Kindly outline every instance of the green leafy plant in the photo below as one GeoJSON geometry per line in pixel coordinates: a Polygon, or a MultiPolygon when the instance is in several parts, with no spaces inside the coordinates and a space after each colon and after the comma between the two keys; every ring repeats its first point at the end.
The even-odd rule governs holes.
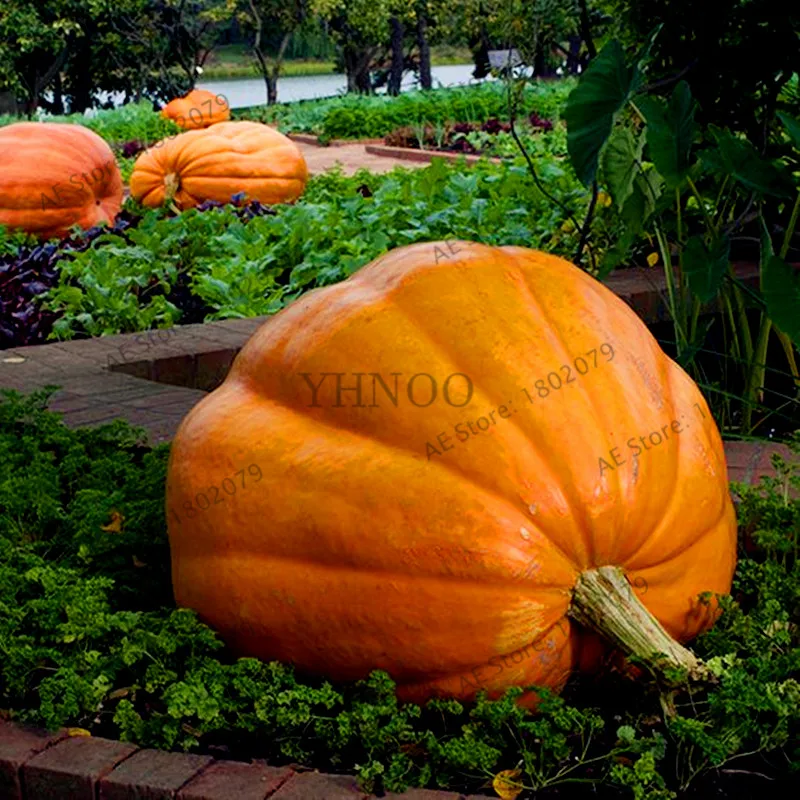
{"type": "MultiPolygon", "coordinates": [[[[387,250],[414,242],[458,238],[496,244],[547,247],[564,220],[560,210],[550,208],[545,198],[535,190],[524,170],[515,165],[480,163],[464,171],[461,165],[440,162],[421,170],[397,170],[379,177],[364,171],[349,179],[334,171],[312,178],[303,199],[293,205],[276,206],[276,214],[241,222],[232,206],[173,215],[162,210],[146,211],[138,225],[123,232],[102,234],[87,249],[60,261],[60,282],[44,299],[48,308],[58,313],[54,336],[67,339],[77,334],[99,335],[167,326],[185,320],[186,296],[190,292],[196,321],[272,314],[308,289],[342,280],[387,250]]],[[[560,160],[541,155],[548,184],[578,206],[585,196],[560,160]]],[[[568,247],[568,239],[555,248],[568,247]]]]}
{"type": "Polygon", "coordinates": [[[666,279],[666,301],[673,326],[676,358],[708,389],[712,389],[695,357],[703,349],[709,329],[700,316],[714,305],[721,311],[729,353],[739,372],[728,377],[713,398],[722,423],[750,435],[767,417],[756,422],[753,415],[765,390],[767,353],[772,333],[778,340],[795,383],[794,396],[800,388],[796,349],[800,343],[800,278],[785,261],[792,248],[800,211],[800,185],[795,171],[800,151],[800,122],[783,113],[783,131],[776,132],[778,158],[763,157],[750,142],[728,130],[710,126],[704,131],[695,121],[697,106],[687,82],[679,81],[666,100],[644,92],[643,82],[649,44],[631,65],[615,40],[606,46],[582,76],[563,113],[568,125],[568,149],[573,166],[584,185],[593,187],[595,198],[601,185],[614,203],[599,215],[593,231],[601,239],[610,226],[615,243],[607,251],[599,272],[600,277],[632,257],[645,238],[656,252],[666,279]],[[733,269],[744,242],[760,242],[758,290],[745,285],[733,269]]]}

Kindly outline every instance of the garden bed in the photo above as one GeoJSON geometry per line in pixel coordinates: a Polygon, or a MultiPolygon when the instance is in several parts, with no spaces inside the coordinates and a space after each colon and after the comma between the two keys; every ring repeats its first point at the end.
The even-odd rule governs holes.
{"type": "Polygon", "coordinates": [[[719,670],[718,683],[673,697],[675,715],[663,714],[657,686],[643,676],[634,681],[614,669],[599,675],[574,673],[561,699],[544,694],[536,717],[506,701],[479,700],[475,706],[434,699],[424,708],[398,704],[391,679],[379,672],[362,684],[333,685],[297,674],[288,666],[234,658],[210,629],[172,603],[169,554],[162,496],[169,447],[148,448],[141,436],[121,422],[89,430],[68,430],[45,410],[42,395],[25,401],[7,397],[0,405],[0,491],[5,511],[0,517],[0,635],[6,654],[0,665],[0,706],[3,718],[57,728],[80,727],[98,737],[196,754],[198,769],[210,764],[208,757],[239,760],[262,759],[277,769],[297,764],[351,777],[333,779],[336,786],[357,776],[365,794],[411,786],[448,789],[454,795],[490,793],[493,776],[527,758],[531,770],[521,778],[543,789],[536,797],[626,797],[635,786],[661,799],[684,784],[680,797],[705,797],[716,791],[729,798],[750,796],[766,775],[775,790],[789,795],[796,779],[785,766],[800,756],[795,752],[800,720],[795,677],[800,666],[798,571],[794,538],[800,530],[800,506],[784,493],[799,482],[786,473],[773,483],[765,495],[737,486],[741,538],[740,561],[732,598],[714,629],[692,645],[696,652],[719,670]],[[559,784],[566,771],[591,785],[579,789],[559,784]]]}

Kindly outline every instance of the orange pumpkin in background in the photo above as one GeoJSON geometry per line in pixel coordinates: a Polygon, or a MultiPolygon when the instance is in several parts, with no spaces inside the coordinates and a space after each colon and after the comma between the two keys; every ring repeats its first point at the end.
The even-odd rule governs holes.
{"type": "Polygon", "coordinates": [[[102,138],[88,128],[74,124],[22,122],[0,128],[0,224],[14,230],[21,230],[42,238],[65,237],[74,224],[86,229],[102,223],[113,223],[121,208],[123,197],[123,183],[113,152],[102,138]]]}
{"type": "Polygon", "coordinates": [[[174,99],[167,104],[161,111],[162,116],[173,121],[184,130],[204,129],[210,126],[230,119],[230,107],[228,101],[223,95],[215,94],[206,90],[194,89],[183,97],[174,99]]]}
{"type": "Polygon", "coordinates": [[[238,193],[244,193],[247,199],[269,204],[294,202],[302,193],[308,178],[306,162],[296,144],[277,131],[260,123],[242,121],[220,123],[208,129],[188,132],[163,141],[148,149],[137,158],[130,180],[131,195],[146,206],[156,207],[172,199],[180,209],[191,208],[207,200],[225,203],[238,193]]]}
{"type": "Polygon", "coordinates": [[[736,527],[721,439],[702,394],[682,369],[666,356],[636,314],[606,287],[564,260],[538,251],[457,241],[418,244],[389,252],[341,283],[305,294],[258,329],[238,356],[225,382],[189,412],[173,442],[166,486],[174,590],[178,604],[195,609],[240,654],[285,662],[335,680],[354,680],[382,668],[395,678],[400,698],[420,702],[438,693],[468,700],[483,688],[494,698],[513,685],[561,686],[571,669],[594,670],[617,648],[652,660],[661,651],[669,664],[702,675],[702,665],[681,645],[712,625],[719,608],[700,602],[700,592],[728,593],[736,558],[736,527]]]}

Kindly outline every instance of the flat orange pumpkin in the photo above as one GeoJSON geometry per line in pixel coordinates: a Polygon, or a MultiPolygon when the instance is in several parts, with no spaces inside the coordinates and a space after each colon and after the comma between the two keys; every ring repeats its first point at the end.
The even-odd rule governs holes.
{"type": "Polygon", "coordinates": [[[156,207],[171,199],[182,209],[191,208],[207,200],[225,203],[238,193],[244,193],[247,199],[269,204],[294,202],[302,193],[308,178],[306,163],[297,145],[279,132],[261,123],[238,121],[217,124],[207,129],[187,132],[161,142],[148,149],[137,158],[130,180],[131,195],[146,206],[156,207]]]}
{"type": "Polygon", "coordinates": [[[66,236],[74,224],[86,229],[102,223],[112,223],[120,210],[123,198],[123,183],[113,152],[103,139],[88,128],[74,124],[22,122],[0,128],[0,225],[46,238],[66,236]]]}
{"type": "Polygon", "coordinates": [[[437,693],[470,700],[482,688],[495,698],[512,684],[560,687],[572,669],[595,669],[611,649],[599,637],[642,657],[661,652],[691,672],[699,662],[681,645],[712,625],[718,609],[699,600],[700,592],[728,593],[735,564],[736,527],[721,439],[702,394],[682,369],[666,356],[636,314],[606,287],[564,260],[540,252],[457,241],[418,244],[389,252],[342,283],[307,293],[263,325],[240,352],[225,382],[189,412],[173,443],[166,487],[174,589],[178,605],[194,608],[240,654],[278,660],[336,680],[359,679],[380,668],[392,674],[402,699],[420,702],[437,693]]]}
{"type": "Polygon", "coordinates": [[[202,129],[230,119],[230,109],[227,99],[222,95],[215,94],[206,90],[195,89],[183,97],[172,99],[161,111],[162,116],[173,121],[184,130],[202,129]]]}

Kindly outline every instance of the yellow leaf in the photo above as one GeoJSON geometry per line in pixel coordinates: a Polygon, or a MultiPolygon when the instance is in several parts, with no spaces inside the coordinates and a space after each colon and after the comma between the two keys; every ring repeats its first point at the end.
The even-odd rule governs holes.
{"type": "Polygon", "coordinates": [[[567,233],[573,231],[575,227],[572,220],[566,220],[561,226],[560,230],[567,233]]]}
{"type": "Polygon", "coordinates": [[[597,197],[597,203],[602,206],[611,206],[612,202],[611,198],[606,192],[600,191],[597,197]]]}
{"type": "Polygon", "coordinates": [[[651,252],[647,257],[647,261],[648,265],[652,267],[656,265],[659,261],[659,257],[657,252],[651,252]]]}
{"type": "Polygon", "coordinates": [[[117,533],[121,532],[122,524],[124,518],[121,513],[115,510],[111,510],[111,522],[105,526],[101,526],[101,530],[111,533],[117,533]]]}
{"type": "Polygon", "coordinates": [[[79,737],[77,736],[91,737],[91,733],[87,730],[82,728],[76,727],[67,728],[67,735],[70,737],[79,737]]]}
{"type": "Polygon", "coordinates": [[[493,788],[502,800],[514,800],[523,791],[523,785],[519,781],[522,772],[519,769],[502,771],[496,775],[493,780],[493,788]]]}

